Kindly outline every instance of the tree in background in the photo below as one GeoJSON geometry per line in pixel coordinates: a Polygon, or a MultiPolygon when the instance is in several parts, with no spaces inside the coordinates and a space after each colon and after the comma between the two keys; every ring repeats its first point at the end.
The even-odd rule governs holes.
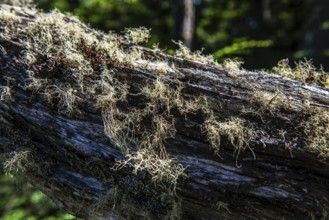
{"type": "Polygon", "coordinates": [[[180,41],[186,46],[189,48],[193,47],[192,46],[193,39],[195,26],[195,11],[194,4],[192,0],[177,0],[179,1],[174,0],[172,4],[176,5],[175,10],[175,21],[174,34],[174,38],[176,41],[180,41]]]}
{"type": "Polygon", "coordinates": [[[328,75],[316,69],[307,61],[292,70],[283,62],[272,70],[285,77],[280,77],[260,71],[249,71],[241,70],[238,63],[233,61],[217,64],[211,57],[189,52],[185,47],[178,50],[176,56],[171,56],[158,49],[150,49],[136,44],[149,38],[145,28],[127,30],[124,36],[101,33],[58,11],[46,15],[37,11],[1,5],[0,86],[1,90],[0,117],[0,157],[5,170],[10,174],[24,177],[56,201],[58,205],[66,211],[85,218],[120,216],[137,220],[141,217],[177,219],[246,219],[284,219],[299,218],[327,219],[329,206],[327,189],[329,148],[329,118],[328,75]]]}
{"type": "MultiPolygon", "coordinates": [[[[329,2],[324,0],[267,0],[245,1],[232,0],[228,1],[220,0],[209,0],[179,1],[190,7],[183,7],[171,0],[156,1],[152,0],[35,0],[39,7],[46,11],[50,10],[56,7],[60,10],[70,12],[76,15],[83,21],[100,30],[121,32],[127,27],[135,27],[144,26],[151,29],[152,37],[147,46],[151,46],[156,43],[160,43],[160,48],[164,48],[171,52],[174,46],[171,39],[181,40],[186,45],[194,49],[204,48],[205,53],[214,54],[218,60],[237,57],[245,62],[245,67],[249,69],[258,68],[269,68],[275,65],[278,60],[285,58],[291,59],[312,58],[318,67],[321,63],[328,71],[329,42],[327,41],[329,32],[329,16],[326,10],[329,6],[329,2]],[[187,10],[185,18],[178,18],[183,14],[180,10],[187,10]],[[188,31],[184,31],[180,26],[186,23],[188,31]]],[[[11,208],[25,208],[27,203],[35,203],[37,207],[41,204],[45,206],[44,200],[35,198],[42,198],[43,195],[31,193],[23,199],[18,197],[20,191],[13,197],[9,197],[15,190],[14,185],[5,177],[1,177],[0,208],[0,215],[12,217],[11,208]],[[11,204],[2,202],[11,200],[11,204]]],[[[36,212],[37,208],[31,208],[30,215],[45,215],[36,212]]],[[[53,206],[50,205],[48,214],[56,215],[53,211],[53,206]]],[[[28,192],[29,187],[21,189],[28,192]]]]}
{"type": "Polygon", "coordinates": [[[328,15],[329,2],[324,0],[320,1],[308,1],[312,3],[311,5],[309,2],[309,9],[308,7],[309,16],[306,17],[304,22],[302,32],[303,30],[303,37],[302,37],[296,53],[295,53],[297,58],[305,56],[309,57],[313,57],[315,62],[318,64],[324,64],[322,65],[328,69],[329,63],[328,65],[329,49],[329,13],[328,15]]]}

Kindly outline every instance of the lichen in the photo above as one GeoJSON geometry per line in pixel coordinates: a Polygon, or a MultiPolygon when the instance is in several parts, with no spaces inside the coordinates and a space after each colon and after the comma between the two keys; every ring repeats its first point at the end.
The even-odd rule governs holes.
{"type": "Polygon", "coordinates": [[[224,60],[222,65],[226,68],[233,71],[235,70],[236,71],[240,70],[241,67],[243,63],[244,62],[230,59],[225,59],[227,60],[224,60]]]}
{"type": "Polygon", "coordinates": [[[322,67],[318,70],[313,64],[312,60],[308,60],[306,59],[296,62],[295,63],[295,67],[293,68],[290,67],[288,59],[284,59],[280,61],[279,61],[277,65],[271,69],[275,73],[281,76],[290,78],[298,80],[304,83],[308,83],[321,86],[327,89],[329,88],[329,74],[324,71],[322,67]]]}
{"type": "MultiPolygon", "coordinates": [[[[240,118],[233,117],[224,121],[217,119],[205,96],[190,96],[184,93],[185,84],[175,79],[179,71],[171,62],[160,56],[149,57],[141,47],[133,45],[149,40],[149,32],[146,28],[132,29],[126,29],[123,38],[111,33],[105,34],[92,30],[72,16],[65,15],[56,10],[48,14],[35,13],[36,18],[25,22],[10,11],[0,13],[0,22],[5,26],[3,34],[15,41],[19,41],[24,47],[22,56],[25,60],[28,77],[24,88],[34,96],[40,96],[61,114],[67,117],[79,117],[81,100],[89,100],[102,115],[105,133],[110,140],[124,155],[125,159],[117,161],[113,169],[119,172],[123,169],[130,169],[132,175],[137,176],[146,173],[150,176],[150,187],[160,191],[162,200],[147,195],[153,205],[140,203],[129,190],[120,189],[119,183],[116,193],[110,193],[103,198],[95,205],[94,210],[106,204],[112,204],[116,210],[123,209],[144,209],[146,214],[158,204],[166,203],[160,207],[168,210],[163,212],[168,219],[178,219],[181,214],[180,200],[176,194],[176,188],[179,180],[186,177],[183,166],[176,161],[167,151],[166,145],[169,138],[173,138],[176,134],[175,114],[184,117],[188,117],[192,114],[201,114],[203,122],[201,126],[206,131],[207,137],[215,153],[219,152],[222,138],[227,138],[232,146],[236,160],[242,151],[248,148],[252,151],[248,144],[254,136],[254,131],[250,123],[240,118]],[[153,78],[145,81],[141,88],[133,88],[117,76],[118,69],[125,69],[149,73],[153,78]],[[127,107],[126,103],[131,99],[137,99],[140,104],[133,107],[127,107]],[[168,84],[169,73],[173,80],[168,84]],[[118,194],[122,199],[117,203],[118,194]]],[[[220,65],[210,56],[203,56],[200,51],[192,52],[178,42],[179,48],[175,54],[180,58],[198,63],[209,65],[220,65]]],[[[8,170],[14,170],[16,165],[21,168],[15,161],[25,161],[24,157],[13,156],[13,160],[7,165],[8,170]]],[[[227,61],[226,67],[235,70],[239,68],[237,63],[231,64],[227,61]]],[[[123,180],[125,187],[128,189],[128,182],[123,180]]]]}
{"type": "Polygon", "coordinates": [[[147,42],[150,37],[150,30],[144,27],[139,27],[141,28],[126,28],[124,32],[124,36],[126,39],[127,40],[135,44],[144,43],[142,42],[147,42]]]}
{"type": "Polygon", "coordinates": [[[0,86],[0,102],[3,101],[7,101],[12,99],[11,91],[9,86],[0,86]]]}
{"type": "Polygon", "coordinates": [[[175,189],[179,177],[185,176],[183,166],[179,164],[173,166],[172,159],[162,159],[157,155],[152,152],[149,152],[146,148],[138,151],[127,155],[128,159],[120,162],[116,164],[115,169],[121,169],[119,168],[130,166],[134,168],[133,173],[137,175],[138,172],[147,170],[152,176],[152,181],[157,182],[168,184],[172,184],[172,188],[175,189]]]}
{"type": "Polygon", "coordinates": [[[218,64],[214,58],[213,55],[207,55],[207,56],[202,54],[202,51],[199,51],[191,52],[191,50],[185,46],[182,42],[176,42],[174,41],[175,44],[178,45],[178,49],[175,51],[175,55],[182,58],[189,60],[198,62],[204,64],[218,65],[218,64]]]}
{"type": "Polygon", "coordinates": [[[28,150],[21,150],[19,151],[15,151],[11,153],[10,154],[9,159],[7,160],[3,163],[5,172],[11,174],[24,173],[29,165],[30,165],[31,156],[31,152],[28,150]]]}
{"type": "Polygon", "coordinates": [[[300,126],[304,129],[304,131],[306,138],[306,142],[307,150],[308,150],[315,153],[320,157],[325,159],[329,157],[329,112],[324,110],[320,108],[313,108],[310,112],[309,116],[304,120],[302,122],[300,126]]]}
{"type": "Polygon", "coordinates": [[[231,214],[231,211],[229,209],[229,204],[221,201],[217,201],[215,204],[215,208],[219,211],[223,211],[228,213],[231,214]]]}
{"type": "Polygon", "coordinates": [[[219,152],[223,137],[227,138],[228,140],[234,148],[234,155],[236,159],[236,165],[238,166],[237,160],[241,152],[247,148],[252,152],[255,158],[253,151],[249,145],[249,143],[255,136],[255,131],[250,123],[246,123],[243,119],[234,117],[230,119],[222,122],[217,121],[219,120],[210,119],[206,122],[204,126],[204,130],[207,134],[208,139],[210,143],[216,154],[220,153],[219,152]]]}
{"type": "Polygon", "coordinates": [[[252,95],[254,96],[250,99],[255,103],[257,103],[260,107],[259,111],[263,112],[266,110],[273,114],[273,112],[279,109],[289,109],[289,103],[293,101],[288,99],[282,92],[278,91],[274,92],[275,93],[264,91],[254,91],[252,95]]]}
{"type": "Polygon", "coordinates": [[[2,3],[15,6],[30,7],[32,7],[34,5],[33,0],[3,0],[2,3]]]}

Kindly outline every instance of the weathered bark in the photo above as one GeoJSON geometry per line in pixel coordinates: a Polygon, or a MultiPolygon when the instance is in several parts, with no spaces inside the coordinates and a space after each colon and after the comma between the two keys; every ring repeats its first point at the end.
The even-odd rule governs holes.
{"type": "MultiPolygon", "coordinates": [[[[95,105],[95,101],[88,94],[76,93],[78,114],[65,114],[57,108],[58,100],[49,105],[42,90],[28,89],[29,72],[41,68],[45,78],[58,80],[62,73],[53,71],[60,62],[47,69],[41,62],[47,62],[56,51],[49,51],[49,57],[40,57],[41,61],[29,66],[25,63],[23,54],[27,47],[22,36],[13,36],[11,32],[1,31],[0,74],[0,85],[2,89],[2,101],[0,105],[0,155],[8,161],[3,163],[11,172],[16,171],[54,200],[59,207],[78,216],[91,219],[102,218],[108,219],[125,218],[164,218],[201,219],[328,219],[329,201],[329,164],[325,157],[318,157],[318,153],[309,149],[305,128],[301,126],[312,116],[313,109],[327,113],[329,104],[329,94],[328,90],[271,74],[226,68],[201,62],[190,57],[178,57],[167,55],[159,51],[134,45],[117,38],[123,50],[142,50],[143,58],[152,63],[156,57],[171,64],[172,69],[160,79],[168,85],[181,85],[183,98],[203,97],[207,98],[207,106],[219,121],[225,122],[232,118],[240,118],[253,124],[254,135],[248,144],[252,151],[247,148],[235,161],[234,147],[226,134],[221,136],[221,147],[216,155],[210,146],[209,138],[202,127],[206,117],[201,110],[184,115],[174,108],[171,113],[175,120],[176,133],[165,141],[166,150],[170,158],[175,158],[174,163],[183,165],[186,176],[179,179],[175,189],[165,186],[160,187],[151,179],[152,175],[146,171],[133,172],[132,168],[113,169],[118,160],[126,159],[125,154],[104,131],[104,120],[101,109],[95,105]],[[256,94],[274,94],[264,106],[256,94]],[[29,152],[26,157],[20,158],[14,157],[23,152],[29,152]],[[279,93],[283,97],[282,103],[275,99],[279,93]],[[10,88],[10,92],[5,92],[4,88],[10,88]],[[178,213],[170,214],[173,209],[178,213]]],[[[97,61],[107,67],[118,82],[123,82],[129,86],[129,94],[126,102],[117,104],[123,109],[140,108],[146,98],[138,95],[142,87],[158,79],[157,75],[148,70],[121,64],[105,52],[99,58],[101,50],[94,54],[98,59],[86,56],[95,68],[92,77],[97,78],[97,61]]],[[[11,11],[22,19],[17,25],[22,27],[33,21],[39,13],[20,8],[10,8],[11,11]]],[[[86,32],[102,35],[82,25],[86,32]]],[[[8,6],[1,6],[1,10],[7,10],[8,6]]],[[[67,18],[65,22],[77,22],[67,18]]],[[[67,82],[73,79],[66,75],[67,82]]]]}

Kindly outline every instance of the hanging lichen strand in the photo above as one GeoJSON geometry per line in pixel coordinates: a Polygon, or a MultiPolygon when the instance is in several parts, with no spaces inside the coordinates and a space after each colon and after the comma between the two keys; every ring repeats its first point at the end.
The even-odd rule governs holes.
{"type": "MultiPolygon", "coordinates": [[[[117,162],[113,169],[120,169],[124,167],[132,167],[133,173],[146,172],[150,175],[153,182],[163,192],[161,197],[157,198],[155,203],[163,203],[159,199],[166,201],[170,200],[169,205],[162,205],[168,209],[166,216],[173,219],[179,218],[180,210],[179,200],[175,194],[175,190],[178,179],[185,176],[183,166],[174,162],[166,150],[165,145],[166,139],[173,137],[176,132],[173,110],[178,110],[181,114],[192,113],[202,109],[208,109],[206,100],[202,97],[186,99],[181,93],[183,86],[178,81],[171,85],[165,84],[165,79],[169,72],[174,72],[175,67],[164,59],[146,59],[142,51],[137,48],[124,47],[121,43],[118,36],[105,34],[94,31],[87,32],[88,28],[73,17],[66,16],[57,11],[47,14],[37,14],[34,20],[22,25],[23,20],[9,11],[1,10],[0,15],[0,21],[4,31],[4,35],[10,36],[12,40],[19,41],[24,47],[25,63],[28,67],[28,81],[25,86],[26,90],[30,90],[35,94],[41,94],[50,105],[56,107],[59,113],[71,117],[79,115],[79,99],[83,97],[94,102],[96,107],[102,112],[106,134],[125,156],[125,160],[117,162]],[[149,82],[139,91],[132,93],[128,85],[116,78],[114,67],[127,67],[152,73],[156,79],[149,82]],[[144,100],[144,104],[139,108],[127,109],[123,106],[129,96],[134,96],[144,100]]],[[[148,30],[144,28],[138,29],[126,29],[123,40],[129,40],[133,43],[139,43],[147,40],[149,35],[148,30]]],[[[181,45],[184,57],[202,58],[202,62],[207,61],[200,54],[194,55],[181,45]]],[[[9,94],[9,89],[3,89],[2,100],[9,94]]],[[[127,205],[127,201],[120,200],[121,206],[127,205]]],[[[112,203],[120,203],[111,199],[112,203]]],[[[148,211],[148,207],[140,207],[148,211]]]]}
{"type": "MultiPolygon", "coordinates": [[[[227,146],[232,146],[237,165],[237,158],[243,150],[248,149],[253,153],[250,143],[256,136],[256,132],[252,123],[238,115],[223,119],[214,113],[206,97],[202,96],[187,96],[184,92],[185,84],[175,79],[180,72],[175,66],[174,61],[163,56],[149,56],[142,48],[134,45],[148,40],[150,31],[145,28],[133,29],[126,29],[124,35],[106,34],[92,30],[73,17],[64,15],[56,10],[48,14],[35,13],[36,19],[27,20],[14,14],[9,10],[1,8],[0,15],[1,34],[9,39],[20,43],[25,48],[23,52],[25,64],[28,68],[28,80],[24,88],[35,94],[40,94],[53,107],[61,114],[71,117],[78,117],[82,109],[79,109],[83,100],[88,100],[94,109],[102,114],[105,133],[111,141],[125,155],[125,159],[117,162],[113,169],[130,168],[135,175],[141,172],[146,173],[150,176],[154,185],[162,189],[166,196],[172,200],[167,216],[174,219],[179,215],[179,200],[175,194],[177,182],[180,178],[186,177],[183,166],[175,161],[168,153],[166,149],[166,141],[176,135],[175,114],[186,117],[190,114],[201,113],[203,121],[200,125],[200,130],[206,137],[212,149],[216,154],[220,154],[220,148],[223,140],[228,140],[227,146]],[[133,74],[138,71],[150,74],[153,78],[145,81],[142,88],[133,88],[116,75],[121,68],[131,68],[133,74]],[[140,100],[140,105],[132,107],[127,105],[130,99],[140,100]],[[172,78],[169,84],[168,77],[172,78]]],[[[306,103],[301,112],[308,111],[308,115],[301,123],[307,136],[308,149],[324,157],[328,157],[328,132],[329,128],[328,113],[308,109],[306,103]]],[[[286,105],[290,99],[281,93],[255,91],[250,98],[250,103],[257,105],[259,110],[250,109],[256,114],[274,114],[280,108],[290,108],[286,105]]],[[[179,42],[179,49],[176,53],[175,58],[213,67],[222,67],[214,61],[213,56],[204,56],[199,52],[192,53],[179,42]]],[[[223,65],[232,79],[239,79],[240,63],[233,61],[226,61],[223,65]]],[[[1,88],[1,100],[10,97],[10,87],[1,88]]],[[[285,63],[281,63],[276,71],[282,72],[282,68],[286,68],[285,63]]],[[[323,75],[321,83],[325,84],[326,79],[323,75]]],[[[289,77],[290,73],[284,75],[289,77]]]]}

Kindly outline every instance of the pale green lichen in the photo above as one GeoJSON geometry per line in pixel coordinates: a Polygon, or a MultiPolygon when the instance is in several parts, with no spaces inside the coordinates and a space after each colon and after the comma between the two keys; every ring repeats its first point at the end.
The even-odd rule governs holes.
{"type": "Polygon", "coordinates": [[[222,143],[222,139],[225,138],[229,141],[234,148],[234,155],[236,159],[236,163],[239,156],[241,152],[247,148],[251,151],[255,158],[255,155],[249,145],[249,143],[255,136],[255,132],[251,124],[246,123],[243,119],[234,117],[230,119],[223,122],[218,122],[220,121],[214,119],[210,119],[206,121],[204,126],[204,130],[207,134],[207,137],[210,143],[216,154],[218,154],[222,143]]]}
{"type": "Polygon", "coordinates": [[[30,7],[34,5],[33,0],[3,0],[2,3],[15,6],[30,7]]]}
{"type": "Polygon", "coordinates": [[[224,59],[223,65],[222,63],[223,67],[224,67],[233,71],[239,71],[243,63],[244,62],[230,59],[226,59],[225,61],[224,59]]]}
{"type": "Polygon", "coordinates": [[[134,168],[133,173],[137,175],[138,172],[147,170],[151,175],[154,182],[168,183],[172,185],[173,189],[177,188],[176,187],[177,181],[179,177],[185,176],[183,166],[179,164],[173,165],[172,160],[174,159],[163,159],[157,155],[151,150],[151,151],[147,149],[143,149],[132,153],[127,154],[128,159],[120,162],[114,168],[117,169],[124,167],[130,166],[134,168]]]}
{"type": "MultiPolygon", "coordinates": [[[[70,117],[78,115],[80,101],[83,97],[95,103],[93,107],[102,112],[105,133],[113,144],[124,154],[125,159],[117,162],[114,168],[119,169],[127,168],[132,170],[132,175],[143,173],[150,174],[151,184],[160,188],[163,195],[172,205],[166,216],[170,219],[178,219],[181,214],[180,202],[175,193],[178,180],[185,177],[184,167],[180,164],[167,152],[166,141],[176,135],[176,129],[174,114],[179,113],[183,118],[193,114],[201,113],[204,121],[203,126],[213,149],[218,154],[222,138],[227,138],[233,147],[237,159],[240,153],[247,148],[251,149],[248,144],[254,136],[253,127],[246,121],[235,117],[225,121],[220,121],[215,117],[206,97],[200,96],[189,96],[183,92],[185,84],[174,79],[171,84],[166,83],[169,72],[174,76],[179,71],[174,65],[163,58],[154,57],[150,59],[140,47],[128,43],[136,44],[148,41],[150,31],[145,28],[133,29],[126,29],[124,37],[126,41],[122,43],[114,34],[104,35],[96,31],[92,31],[73,17],[64,15],[56,10],[48,14],[36,14],[36,18],[28,21],[19,28],[11,28],[23,21],[9,11],[0,13],[0,22],[12,31],[3,33],[20,40],[24,47],[25,64],[30,68],[27,70],[28,78],[25,89],[35,94],[41,95],[51,106],[55,106],[60,113],[70,117]],[[138,91],[132,92],[130,86],[123,80],[116,77],[116,70],[121,68],[149,73],[154,79],[145,82],[142,88],[137,88],[138,91]],[[132,97],[140,99],[143,104],[127,109],[124,104],[132,97]],[[5,17],[8,13],[8,24],[5,17]]],[[[182,59],[202,64],[218,65],[212,56],[203,56],[200,51],[192,52],[178,42],[179,48],[175,54],[182,59]]],[[[127,198],[119,206],[139,208],[123,191],[121,196],[127,198]]],[[[13,170],[15,166],[22,167],[14,161],[24,161],[24,157],[13,155],[15,159],[7,163],[8,170],[13,170]]],[[[239,70],[239,63],[227,61],[224,66],[233,70],[239,70]]],[[[105,197],[98,205],[105,203],[117,204],[105,197]]]]}
{"type": "Polygon", "coordinates": [[[258,109],[262,112],[266,110],[273,114],[273,112],[281,108],[285,109],[289,109],[290,106],[289,103],[294,101],[292,100],[291,100],[282,93],[278,91],[274,92],[260,91],[255,91],[254,93],[253,91],[252,101],[260,105],[260,109],[258,109]]]}
{"type": "Polygon", "coordinates": [[[315,108],[310,111],[310,115],[306,120],[301,123],[301,127],[304,128],[304,132],[306,136],[306,139],[307,149],[314,153],[318,154],[319,157],[324,158],[328,158],[329,156],[329,112],[319,108],[315,108]]]}
{"type": "Polygon", "coordinates": [[[7,101],[12,99],[11,91],[9,86],[0,86],[0,102],[3,101],[7,101]]]}
{"type": "Polygon", "coordinates": [[[233,78],[237,78],[239,72],[243,63],[243,62],[237,60],[227,59],[223,61],[222,66],[228,70],[228,75],[233,78]]]}
{"type": "Polygon", "coordinates": [[[293,68],[290,67],[288,59],[284,59],[280,61],[276,64],[278,65],[272,68],[273,72],[281,76],[290,78],[298,80],[305,83],[316,84],[322,86],[327,89],[329,88],[329,74],[324,71],[322,67],[318,70],[313,64],[311,60],[309,60],[305,59],[297,62],[295,62],[295,67],[293,68]]]}
{"type": "Polygon", "coordinates": [[[131,43],[137,44],[145,42],[147,42],[150,37],[150,30],[144,27],[139,27],[141,28],[126,28],[124,32],[126,34],[124,35],[127,40],[133,42],[131,43]]]}
{"type": "Polygon", "coordinates": [[[231,214],[231,211],[229,209],[229,204],[221,201],[219,201],[215,203],[215,208],[219,211],[224,211],[230,214],[231,214]]]}
{"type": "Polygon", "coordinates": [[[191,52],[189,48],[186,47],[183,43],[179,41],[180,42],[174,42],[177,46],[178,44],[178,48],[175,52],[175,55],[179,57],[181,57],[185,59],[198,62],[202,64],[207,64],[218,65],[218,64],[214,58],[213,55],[207,55],[207,56],[202,54],[202,51],[199,51],[191,52]]]}
{"type": "Polygon", "coordinates": [[[11,153],[10,152],[9,158],[3,164],[5,172],[12,175],[20,173],[24,173],[28,168],[28,167],[32,165],[31,159],[32,155],[30,151],[28,150],[18,150],[20,151],[15,151],[11,153]]]}

